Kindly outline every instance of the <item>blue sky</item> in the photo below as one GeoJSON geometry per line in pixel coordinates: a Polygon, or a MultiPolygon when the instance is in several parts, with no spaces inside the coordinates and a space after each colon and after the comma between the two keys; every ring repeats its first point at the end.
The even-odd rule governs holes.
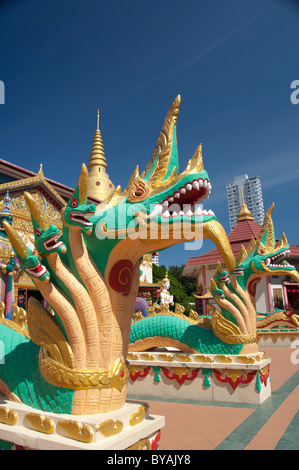
{"type": "MultiPolygon", "coordinates": [[[[299,79],[299,5],[297,1],[280,0],[189,0],[185,2],[174,0],[111,0],[107,2],[95,0],[18,0],[0,1],[0,79],[5,83],[5,104],[0,106],[0,158],[37,172],[41,162],[46,176],[72,187],[76,185],[82,162],[88,163],[96,122],[96,112],[100,107],[100,124],[110,179],[124,188],[137,163],[142,171],[151,156],[166,113],[175,97],[181,93],[182,101],[177,129],[180,162],[182,171],[198,145],[202,141],[204,162],[213,186],[210,198],[204,207],[213,210],[229,234],[229,228],[225,184],[241,173],[261,177],[265,209],[275,202],[273,217],[277,236],[285,232],[291,244],[299,243],[298,204],[296,200],[299,176],[299,106],[291,103],[291,82],[299,79]]],[[[190,256],[197,256],[213,248],[211,242],[205,241],[201,250],[185,251],[183,243],[160,254],[160,262],[167,265],[185,263],[190,256]]]]}

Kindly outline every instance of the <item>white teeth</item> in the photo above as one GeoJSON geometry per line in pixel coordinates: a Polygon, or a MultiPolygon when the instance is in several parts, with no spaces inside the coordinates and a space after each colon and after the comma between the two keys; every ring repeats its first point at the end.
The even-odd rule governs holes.
{"type": "Polygon", "coordinates": [[[266,261],[266,263],[269,267],[270,263],[270,258],[267,258],[266,261]]]}
{"type": "Polygon", "coordinates": [[[204,210],[202,211],[201,207],[197,207],[194,213],[190,208],[187,212],[185,212],[182,210],[180,210],[178,214],[176,211],[172,211],[171,215],[170,212],[168,210],[162,213],[163,218],[167,218],[181,216],[190,217],[195,216],[199,217],[206,216],[214,216],[214,212],[212,210],[206,211],[208,210],[204,210]]]}
{"type": "Polygon", "coordinates": [[[161,204],[156,204],[154,207],[154,209],[150,215],[149,214],[148,218],[151,219],[162,213],[162,210],[163,208],[161,204]]]}
{"type": "Polygon", "coordinates": [[[147,218],[152,219],[161,214],[165,218],[177,216],[195,216],[193,215],[202,216],[202,215],[209,216],[213,216],[215,215],[213,211],[202,211],[202,207],[196,207],[206,199],[208,201],[212,186],[208,179],[204,179],[200,178],[200,179],[192,181],[192,183],[187,183],[186,186],[181,188],[169,198],[163,201],[163,203],[156,204],[152,212],[147,218]],[[188,191],[192,191],[193,188],[198,191],[202,188],[205,188],[204,194],[196,200],[185,206],[184,210],[180,210],[184,203],[179,204],[175,204],[177,210],[173,210],[174,206],[173,203],[175,199],[180,199],[181,195],[185,195],[188,191]],[[191,211],[187,206],[191,207],[191,211]]]}

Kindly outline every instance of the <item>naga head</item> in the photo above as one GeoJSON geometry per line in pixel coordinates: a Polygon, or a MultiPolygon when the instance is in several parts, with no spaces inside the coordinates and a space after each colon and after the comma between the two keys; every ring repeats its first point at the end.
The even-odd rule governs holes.
{"type": "Polygon", "coordinates": [[[245,288],[249,278],[255,279],[271,275],[289,275],[297,282],[299,282],[299,274],[294,266],[290,265],[286,259],[290,253],[290,247],[287,238],[283,232],[280,242],[276,242],[274,227],[271,215],[274,207],[274,202],[266,213],[260,233],[257,239],[253,237],[245,250],[243,245],[236,261],[236,266],[233,274],[240,277],[239,281],[245,288]]]}
{"type": "MultiPolygon", "coordinates": [[[[183,172],[179,174],[178,151],[176,133],[177,119],[181,100],[179,95],[174,101],[166,117],[153,154],[144,172],[140,174],[138,165],[132,175],[125,190],[121,192],[120,186],[104,201],[97,206],[95,215],[90,218],[94,228],[94,238],[110,240],[112,244],[133,242],[135,250],[139,257],[148,252],[160,250],[178,243],[201,238],[211,238],[218,248],[229,269],[233,270],[235,261],[224,229],[218,222],[213,211],[202,209],[202,203],[209,198],[211,190],[211,183],[208,174],[203,165],[202,146],[199,146],[183,172]]],[[[93,244],[92,240],[85,240],[89,244],[93,244]]]]}
{"type": "Polygon", "coordinates": [[[76,227],[82,230],[89,235],[92,231],[92,223],[87,218],[94,214],[96,208],[94,204],[87,204],[87,195],[88,175],[88,171],[85,165],[86,164],[82,164],[80,177],[76,188],[66,207],[62,209],[61,213],[61,217],[63,225],[67,227],[76,227]]]}
{"type": "Polygon", "coordinates": [[[48,255],[55,252],[62,253],[66,253],[66,247],[63,241],[59,240],[61,234],[58,228],[54,224],[50,224],[46,219],[43,213],[39,204],[35,200],[30,193],[26,192],[24,194],[27,205],[31,215],[32,222],[36,245],[39,252],[43,255],[48,255]]]}
{"type": "Polygon", "coordinates": [[[8,222],[4,221],[3,224],[7,235],[14,249],[16,255],[20,263],[21,269],[25,271],[31,278],[36,279],[42,281],[48,281],[50,278],[50,274],[45,266],[41,264],[41,263],[37,256],[33,255],[33,254],[29,247],[27,247],[20,236],[12,226],[8,222]]]}

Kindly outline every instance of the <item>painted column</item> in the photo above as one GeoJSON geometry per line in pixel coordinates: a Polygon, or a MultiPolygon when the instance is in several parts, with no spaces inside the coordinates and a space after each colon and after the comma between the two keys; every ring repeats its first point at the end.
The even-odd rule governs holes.
{"type": "Polygon", "coordinates": [[[266,277],[267,293],[268,302],[269,308],[269,312],[273,312],[274,310],[273,294],[272,289],[271,280],[270,282],[270,277],[266,277]]]}
{"type": "MultiPolygon", "coordinates": [[[[206,282],[206,267],[204,264],[201,269],[202,269],[202,273],[203,291],[203,295],[206,294],[206,288],[205,290],[206,282]]],[[[203,315],[207,315],[208,314],[207,305],[207,299],[202,299],[203,303],[203,315]]]]}

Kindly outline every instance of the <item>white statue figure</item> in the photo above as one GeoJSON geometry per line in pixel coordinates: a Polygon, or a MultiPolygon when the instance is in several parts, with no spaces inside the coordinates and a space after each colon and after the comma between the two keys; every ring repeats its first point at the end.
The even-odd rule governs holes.
{"type": "Polygon", "coordinates": [[[169,291],[170,283],[169,279],[168,278],[168,270],[167,268],[165,278],[159,283],[161,287],[160,299],[161,305],[174,305],[173,299],[173,295],[170,295],[169,291]]]}

